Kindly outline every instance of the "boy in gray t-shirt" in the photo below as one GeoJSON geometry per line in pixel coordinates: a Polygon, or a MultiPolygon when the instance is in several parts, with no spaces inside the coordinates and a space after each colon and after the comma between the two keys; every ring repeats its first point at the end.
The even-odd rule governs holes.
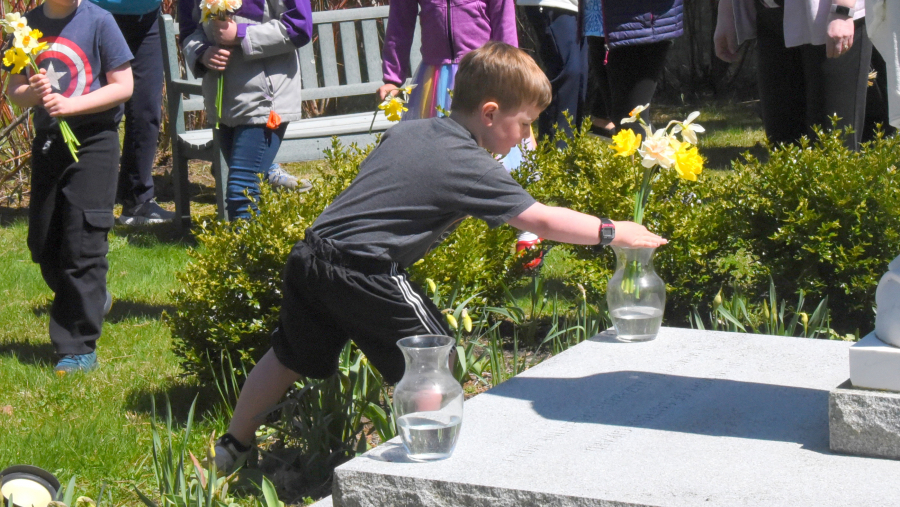
{"type": "Polygon", "coordinates": [[[424,256],[470,215],[495,227],[505,223],[555,241],[570,243],[657,247],[667,241],[632,222],[616,222],[537,203],[490,154],[504,155],[530,134],[530,126],[550,101],[550,85],[540,68],[526,53],[501,42],[491,42],[463,57],[456,75],[453,112],[450,117],[404,122],[392,127],[362,164],[355,180],[319,217],[290,254],[284,273],[284,294],[280,326],[273,335],[273,346],[253,369],[242,391],[227,433],[217,441],[215,461],[220,470],[230,471],[251,451],[253,434],[266,413],[301,375],[322,379],[337,372],[339,353],[351,337],[388,382],[397,382],[403,375],[404,359],[395,341],[416,334],[450,334],[439,311],[416,285],[409,282],[404,269],[424,256]]]}

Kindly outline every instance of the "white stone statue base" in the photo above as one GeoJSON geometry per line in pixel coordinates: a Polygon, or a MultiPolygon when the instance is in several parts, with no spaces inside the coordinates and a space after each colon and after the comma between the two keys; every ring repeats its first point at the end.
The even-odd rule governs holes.
{"type": "Polygon", "coordinates": [[[850,378],[853,387],[862,388],[887,390],[900,392],[900,348],[894,347],[881,341],[874,333],[871,333],[850,348],[849,352],[850,378]]]}

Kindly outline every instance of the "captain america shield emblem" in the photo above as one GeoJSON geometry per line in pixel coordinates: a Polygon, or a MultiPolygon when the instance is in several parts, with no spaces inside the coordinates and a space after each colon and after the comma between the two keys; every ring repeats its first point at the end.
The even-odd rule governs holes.
{"type": "Polygon", "coordinates": [[[70,40],[63,37],[47,37],[40,40],[49,44],[49,48],[38,55],[36,61],[39,67],[47,70],[47,75],[54,92],[59,93],[67,97],[77,97],[89,92],[93,83],[93,75],[90,63],[87,57],[80,47],[70,40]]]}

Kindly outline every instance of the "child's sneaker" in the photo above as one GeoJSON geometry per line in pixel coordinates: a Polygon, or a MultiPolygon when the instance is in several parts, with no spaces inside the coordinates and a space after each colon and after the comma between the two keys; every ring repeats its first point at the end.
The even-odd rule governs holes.
{"type": "Polygon", "coordinates": [[[268,172],[266,177],[269,184],[274,187],[279,187],[297,190],[299,192],[305,192],[311,189],[312,185],[310,181],[305,179],[298,179],[284,170],[280,165],[274,164],[268,172]]]}
{"type": "Polygon", "coordinates": [[[61,357],[55,368],[56,374],[61,377],[69,373],[82,372],[87,372],[95,369],[98,365],[95,351],[87,354],[68,354],[61,357]]]}
{"type": "Polygon", "coordinates": [[[165,210],[153,198],[148,201],[134,206],[124,206],[121,214],[117,220],[120,224],[133,226],[133,225],[156,224],[165,223],[173,221],[176,213],[165,210]]]}
{"type": "Polygon", "coordinates": [[[251,458],[255,458],[255,446],[246,446],[242,444],[233,436],[228,432],[219,438],[215,445],[215,455],[214,459],[217,470],[221,473],[226,475],[230,474],[247,463],[251,458]]]}

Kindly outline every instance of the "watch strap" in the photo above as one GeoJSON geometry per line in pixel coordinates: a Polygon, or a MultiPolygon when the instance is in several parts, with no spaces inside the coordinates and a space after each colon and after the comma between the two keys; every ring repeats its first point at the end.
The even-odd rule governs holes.
{"type": "Polygon", "coordinates": [[[598,244],[600,246],[606,246],[610,244],[615,237],[615,226],[613,222],[607,218],[600,218],[601,223],[598,231],[599,239],[600,240],[598,244]]]}

